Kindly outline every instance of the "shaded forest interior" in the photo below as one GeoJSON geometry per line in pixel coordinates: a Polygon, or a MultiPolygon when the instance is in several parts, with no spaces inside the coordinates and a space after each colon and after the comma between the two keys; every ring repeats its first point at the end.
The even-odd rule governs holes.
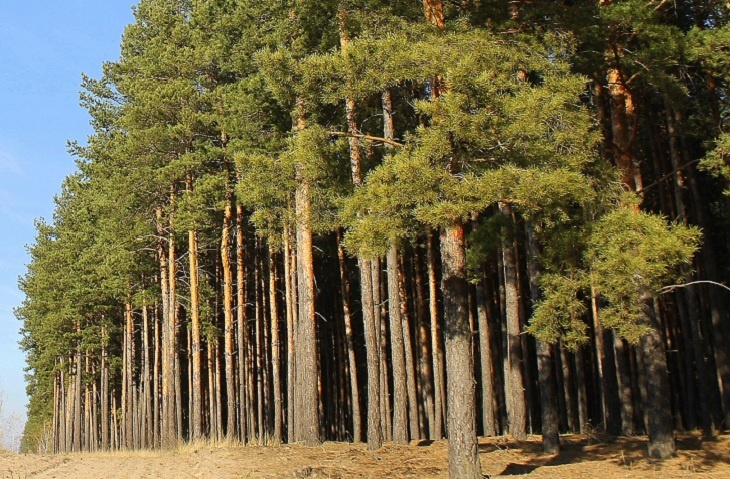
{"type": "Polygon", "coordinates": [[[247,443],[365,441],[375,450],[384,442],[448,438],[451,477],[479,477],[476,436],[543,434],[545,451],[559,451],[558,433],[601,431],[615,435],[649,434],[649,455],[665,458],[674,452],[673,432],[701,429],[707,438],[730,425],[730,325],[727,306],[728,226],[726,184],[730,138],[726,132],[730,71],[730,6],[725,2],[627,0],[410,2],[350,1],[141,0],[122,40],[120,60],[105,64],[101,79],[84,78],[81,98],[95,131],[86,145],[72,144],[79,170],[66,179],[51,222],[39,221],[27,273],[19,282],[27,300],[17,309],[28,357],[30,405],[24,449],[60,452],[172,447],[182,441],[231,439],[247,443]]]}

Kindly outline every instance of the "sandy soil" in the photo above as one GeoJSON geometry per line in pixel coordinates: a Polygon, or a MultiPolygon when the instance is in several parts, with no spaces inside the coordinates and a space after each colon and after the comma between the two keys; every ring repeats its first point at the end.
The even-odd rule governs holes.
{"type": "MultiPolygon", "coordinates": [[[[379,451],[371,452],[362,445],[327,443],[318,448],[307,448],[299,446],[269,446],[227,447],[208,445],[186,445],[174,451],[160,452],[134,452],[74,455],[0,455],[0,479],[101,478],[118,479],[139,478],[182,479],[306,478],[319,479],[381,478],[395,479],[406,478],[446,478],[447,444],[443,441],[431,442],[415,442],[408,446],[388,445],[379,451]]],[[[559,456],[543,455],[540,450],[539,436],[518,444],[504,439],[480,439],[480,452],[483,474],[493,478],[508,478],[512,477],[616,479],[635,478],[667,479],[682,478],[730,479],[730,435],[724,435],[711,442],[704,442],[695,436],[683,436],[678,442],[679,452],[676,458],[663,462],[648,461],[645,456],[646,443],[644,438],[603,439],[595,436],[563,436],[563,450],[559,456]]]]}

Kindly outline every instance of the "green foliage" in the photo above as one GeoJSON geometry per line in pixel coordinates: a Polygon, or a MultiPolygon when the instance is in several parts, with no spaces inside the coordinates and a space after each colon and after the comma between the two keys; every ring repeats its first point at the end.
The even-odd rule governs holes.
{"type": "Polygon", "coordinates": [[[640,324],[645,298],[656,296],[667,282],[681,280],[680,266],[689,264],[699,244],[700,234],[698,229],[677,224],[668,224],[663,218],[639,211],[630,206],[615,209],[598,220],[589,239],[586,258],[594,277],[596,290],[606,302],[606,306],[602,311],[602,319],[604,326],[617,329],[618,334],[631,342],[636,343],[645,332],[644,327],[640,324]]]}
{"type": "Polygon", "coordinates": [[[587,325],[583,320],[587,309],[583,295],[588,286],[588,281],[580,274],[568,277],[557,274],[544,274],[540,280],[540,285],[544,298],[534,306],[534,312],[526,331],[535,336],[538,340],[550,343],[556,343],[560,339],[567,348],[574,350],[589,340],[587,333],[587,325]]]}
{"type": "MultiPolygon", "coordinates": [[[[724,133],[719,136],[716,143],[715,149],[710,152],[702,162],[701,166],[715,175],[725,178],[726,180],[730,179],[730,134],[724,133]]],[[[725,194],[730,196],[730,188],[725,188],[725,194]]]]}

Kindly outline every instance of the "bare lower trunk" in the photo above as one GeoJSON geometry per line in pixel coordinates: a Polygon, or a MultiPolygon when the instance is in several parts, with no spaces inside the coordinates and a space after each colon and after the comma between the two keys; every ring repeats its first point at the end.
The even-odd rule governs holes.
{"type": "Polygon", "coordinates": [[[662,338],[661,326],[656,317],[653,306],[653,298],[647,294],[641,299],[644,301],[642,322],[652,329],[641,339],[641,353],[643,360],[646,394],[644,407],[647,413],[648,419],[647,424],[649,440],[648,448],[650,457],[661,459],[667,459],[676,452],[671,407],[671,396],[664,344],[662,338]]]}
{"type": "Polygon", "coordinates": [[[435,422],[433,429],[433,439],[439,439],[444,437],[443,422],[446,415],[445,380],[445,370],[444,357],[442,345],[441,325],[438,308],[438,299],[436,271],[436,247],[434,244],[435,238],[432,230],[428,230],[427,242],[428,281],[429,291],[429,310],[431,321],[431,333],[433,353],[434,391],[435,422]]]}
{"type": "Polygon", "coordinates": [[[226,435],[230,439],[235,438],[236,428],[236,408],[237,400],[236,381],[234,365],[234,340],[235,330],[233,296],[233,274],[231,262],[231,227],[233,211],[233,201],[230,193],[227,194],[221,240],[221,256],[223,275],[223,286],[224,334],[224,357],[227,405],[226,409],[227,417],[226,435]]]}
{"type": "Polygon", "coordinates": [[[270,246],[269,257],[269,265],[270,263],[269,276],[270,310],[271,346],[272,350],[271,357],[273,382],[274,429],[273,438],[276,443],[280,443],[283,441],[282,422],[282,405],[281,382],[280,359],[280,340],[277,297],[276,293],[277,289],[278,277],[275,251],[272,245],[270,246]]]}
{"type": "Polygon", "coordinates": [[[250,399],[247,386],[248,370],[248,361],[247,350],[249,341],[246,299],[246,276],[244,223],[245,219],[242,205],[236,205],[236,298],[237,308],[236,312],[237,334],[238,378],[238,391],[239,403],[238,408],[239,432],[241,441],[245,443],[248,438],[248,415],[250,408],[250,399]]]}
{"type": "MultiPolygon", "coordinates": [[[[509,419],[509,433],[518,440],[525,440],[527,435],[527,411],[525,401],[523,368],[523,350],[521,336],[521,321],[519,307],[519,288],[513,240],[507,237],[503,242],[502,252],[504,267],[506,306],[506,317],[508,341],[506,379],[507,411],[509,419]]],[[[508,205],[500,202],[500,211],[511,220],[511,211],[508,205]]]]}
{"type": "Polygon", "coordinates": [[[472,350],[468,308],[468,287],[466,279],[466,260],[464,230],[462,225],[456,225],[443,230],[441,236],[441,252],[443,273],[442,286],[444,301],[447,376],[448,380],[448,406],[447,425],[449,437],[449,474],[451,478],[478,479],[482,477],[478,458],[475,410],[474,361],[472,350]]]}
{"type": "Polygon", "coordinates": [[[393,380],[393,441],[397,443],[408,443],[408,427],[407,414],[408,400],[406,382],[405,353],[404,348],[399,285],[399,268],[398,251],[396,245],[391,245],[387,254],[388,306],[390,322],[393,380]]]}
{"type": "MultiPolygon", "coordinates": [[[[555,376],[554,362],[552,345],[538,340],[536,345],[537,351],[538,377],[540,397],[542,432],[542,443],[544,452],[551,454],[556,454],[560,452],[559,429],[559,419],[557,399],[557,384],[555,376]]],[[[531,298],[534,304],[538,302],[540,298],[539,284],[540,274],[540,268],[538,262],[539,251],[534,229],[529,223],[527,227],[528,259],[528,270],[531,298]]]]}
{"type": "Polygon", "coordinates": [[[295,411],[296,416],[295,439],[309,445],[316,445],[320,443],[317,359],[314,272],[311,221],[311,204],[308,179],[300,177],[296,193],[297,233],[297,273],[299,314],[297,327],[296,362],[297,409],[295,411]]]}
{"type": "Polygon", "coordinates": [[[371,261],[363,258],[358,258],[361,282],[361,295],[367,357],[368,394],[367,400],[368,404],[367,411],[367,439],[368,449],[372,450],[381,449],[383,440],[380,405],[380,364],[378,334],[373,313],[374,309],[372,290],[371,261]]]}
{"type": "Polygon", "coordinates": [[[360,406],[360,397],[358,380],[357,375],[357,365],[355,353],[352,325],[352,319],[350,307],[350,284],[345,253],[342,244],[341,232],[338,232],[338,258],[340,270],[341,292],[343,304],[343,312],[348,361],[349,379],[352,406],[353,440],[355,443],[362,441],[362,420],[360,406]]]}
{"type": "Polygon", "coordinates": [[[202,353],[200,311],[198,285],[198,255],[197,232],[191,229],[188,234],[189,238],[190,300],[191,338],[192,373],[191,395],[192,401],[190,414],[191,430],[193,441],[201,439],[203,435],[202,416],[202,379],[201,375],[202,367],[202,353]]]}

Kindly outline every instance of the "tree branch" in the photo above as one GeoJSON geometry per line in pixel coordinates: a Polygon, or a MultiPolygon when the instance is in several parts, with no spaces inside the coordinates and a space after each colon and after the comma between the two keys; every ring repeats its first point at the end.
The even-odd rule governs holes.
{"type": "Polygon", "coordinates": [[[376,141],[384,143],[389,144],[396,147],[404,147],[405,145],[389,139],[385,138],[362,134],[343,132],[334,131],[329,133],[334,136],[345,137],[351,137],[376,141]]]}
{"type": "Polygon", "coordinates": [[[721,283],[716,282],[707,280],[700,280],[691,282],[688,283],[675,285],[671,285],[664,287],[659,290],[659,294],[663,294],[674,291],[675,289],[682,288],[697,284],[710,284],[718,286],[729,291],[730,291],[730,287],[727,286],[721,283]]]}
{"type": "Polygon", "coordinates": [[[692,161],[678,167],[672,171],[661,177],[661,178],[646,186],[637,192],[640,194],[653,187],[666,180],[675,174],[692,165],[700,162],[703,159],[697,159],[692,161]]]}

